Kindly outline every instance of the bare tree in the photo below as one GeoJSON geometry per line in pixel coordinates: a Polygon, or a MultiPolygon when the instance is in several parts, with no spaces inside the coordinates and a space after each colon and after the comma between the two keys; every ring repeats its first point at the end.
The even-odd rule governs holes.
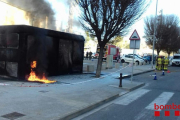
{"type": "Polygon", "coordinates": [[[168,54],[168,58],[169,56],[172,52],[177,52],[180,47],[180,37],[179,39],[180,35],[179,22],[180,22],[178,16],[174,15],[166,15],[168,16],[164,17],[165,24],[164,27],[165,31],[164,29],[165,32],[163,34],[163,40],[165,44],[164,43],[163,47],[164,45],[163,50],[164,51],[168,54]]]}
{"type": "Polygon", "coordinates": [[[167,33],[168,34],[164,35],[163,39],[165,40],[163,40],[165,44],[164,43],[163,51],[164,51],[168,54],[168,58],[172,52],[177,52],[178,50],[179,48],[180,50],[180,40],[179,27],[175,26],[169,26],[171,27],[167,28],[167,33]]]}
{"type": "Polygon", "coordinates": [[[80,20],[81,24],[85,30],[91,32],[89,33],[97,37],[98,43],[100,47],[100,51],[97,68],[96,75],[96,77],[100,77],[102,62],[103,53],[103,49],[107,42],[117,35],[123,36],[123,35],[127,34],[128,28],[139,19],[141,15],[142,15],[148,4],[145,0],[76,0],[76,1],[80,8],[82,13],[80,17],[80,20]]]}
{"type": "Polygon", "coordinates": [[[108,43],[115,45],[116,45],[124,40],[123,39],[121,36],[116,36],[115,38],[110,40],[108,43]]]}
{"type": "MultiPolygon", "coordinates": [[[[159,29],[163,27],[162,24],[162,20],[159,25],[158,23],[156,30],[156,35],[155,33],[156,38],[154,46],[155,50],[156,48],[157,54],[158,56],[160,52],[163,48],[161,47],[163,47],[162,36],[163,29],[159,29]]],[[[149,18],[148,16],[145,20],[145,25],[144,29],[146,37],[147,36],[151,36],[154,34],[154,21],[155,17],[151,16],[149,18]]],[[[148,37],[147,37],[146,42],[146,43],[151,49],[153,46],[153,39],[148,37]]]]}
{"type": "MultiPolygon", "coordinates": [[[[155,36],[156,36],[155,44],[155,48],[157,51],[158,56],[161,50],[162,52],[162,50],[168,53],[168,56],[171,52],[176,51],[177,51],[178,47],[179,37],[178,39],[179,33],[179,27],[178,29],[179,20],[177,16],[173,15],[160,15],[158,20],[159,20],[157,25],[156,32],[155,36]]],[[[152,16],[145,18],[145,25],[144,29],[145,31],[145,35],[148,36],[153,35],[154,31],[154,19],[156,19],[152,16]]],[[[147,37],[146,42],[149,47],[152,47],[153,45],[153,39],[147,37]]]]}

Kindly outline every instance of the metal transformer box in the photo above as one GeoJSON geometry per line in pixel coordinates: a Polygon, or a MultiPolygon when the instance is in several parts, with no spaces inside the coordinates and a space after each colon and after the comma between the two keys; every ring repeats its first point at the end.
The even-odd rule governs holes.
{"type": "Polygon", "coordinates": [[[30,73],[31,69],[30,65],[32,61],[37,61],[37,67],[35,71],[40,76],[45,73],[45,74],[50,76],[54,75],[69,74],[78,73],[82,73],[83,65],[84,40],[83,36],[67,33],[50,30],[29,26],[22,25],[10,25],[6,26],[0,26],[0,75],[3,75],[17,78],[23,80],[25,80],[27,76],[30,73]]]}

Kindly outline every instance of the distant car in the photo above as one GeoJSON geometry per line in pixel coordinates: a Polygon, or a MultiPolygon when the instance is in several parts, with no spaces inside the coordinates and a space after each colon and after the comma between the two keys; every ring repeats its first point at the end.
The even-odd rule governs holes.
{"type": "MultiPolygon", "coordinates": [[[[140,56],[136,54],[134,54],[134,56],[139,57],[137,58],[143,59],[147,64],[147,59],[143,58],[140,56]]],[[[127,55],[133,55],[132,53],[127,55]]]]}
{"type": "Polygon", "coordinates": [[[92,58],[97,58],[96,53],[92,53],[92,58]]]}
{"type": "Polygon", "coordinates": [[[143,59],[146,59],[147,61],[151,61],[151,56],[143,56],[143,59]]]}
{"type": "MultiPolygon", "coordinates": [[[[131,63],[133,62],[133,55],[124,55],[123,57],[122,55],[121,61],[122,63],[126,62],[131,63]]],[[[139,63],[143,63],[144,61],[144,60],[136,56],[134,56],[134,63],[137,63],[139,66],[139,63]]]]}
{"type": "MultiPolygon", "coordinates": [[[[152,56],[151,55],[147,55],[147,56],[142,57],[147,60],[149,62],[153,61],[152,60],[152,56]]],[[[155,63],[156,59],[156,57],[158,56],[154,55],[153,63],[155,63]]]]}
{"type": "Polygon", "coordinates": [[[180,54],[175,54],[172,59],[172,61],[170,61],[170,63],[173,67],[175,65],[180,66],[180,54]]]}

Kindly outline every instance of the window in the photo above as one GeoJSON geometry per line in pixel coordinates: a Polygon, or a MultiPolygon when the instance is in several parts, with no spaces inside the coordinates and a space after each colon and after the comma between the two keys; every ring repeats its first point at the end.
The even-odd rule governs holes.
{"type": "Polygon", "coordinates": [[[129,55],[125,55],[126,58],[129,58],[129,55]]]}
{"type": "Polygon", "coordinates": [[[1,69],[5,69],[5,61],[0,61],[0,67],[1,69]]]}
{"type": "Polygon", "coordinates": [[[116,53],[116,48],[110,48],[110,55],[115,55],[116,53]]]}
{"type": "Polygon", "coordinates": [[[174,56],[173,59],[180,59],[180,56],[174,56]]]}
{"type": "Polygon", "coordinates": [[[128,57],[133,59],[133,56],[130,56],[128,57]]]}
{"type": "Polygon", "coordinates": [[[5,34],[1,34],[0,37],[0,48],[9,48],[18,49],[19,45],[19,34],[15,33],[9,33],[11,34],[7,34],[7,37],[5,34]]]}
{"type": "Polygon", "coordinates": [[[19,34],[15,33],[10,33],[12,34],[8,34],[6,39],[7,41],[7,48],[11,48],[18,49],[19,45],[19,34]]]}
{"type": "Polygon", "coordinates": [[[5,35],[2,35],[1,33],[0,38],[0,48],[6,48],[6,42],[5,35]]]}

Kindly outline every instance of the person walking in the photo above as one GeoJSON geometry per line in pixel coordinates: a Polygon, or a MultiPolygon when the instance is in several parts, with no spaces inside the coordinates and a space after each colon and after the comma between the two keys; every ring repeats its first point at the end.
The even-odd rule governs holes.
{"type": "Polygon", "coordinates": [[[89,54],[87,50],[86,54],[86,58],[88,61],[88,56],[89,54]]]}
{"type": "Polygon", "coordinates": [[[89,53],[89,58],[91,61],[92,54],[91,50],[89,53]]]}
{"type": "Polygon", "coordinates": [[[120,55],[118,53],[117,59],[116,57],[117,63],[120,61],[120,55]]]}

